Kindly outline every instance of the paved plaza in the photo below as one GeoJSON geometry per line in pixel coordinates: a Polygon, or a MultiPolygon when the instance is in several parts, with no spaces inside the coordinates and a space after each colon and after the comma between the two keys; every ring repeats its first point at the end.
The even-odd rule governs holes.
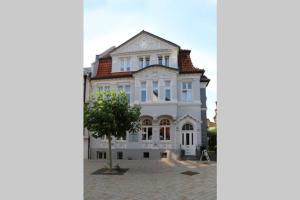
{"type": "Polygon", "coordinates": [[[119,164],[123,168],[130,168],[124,175],[92,175],[92,173],[108,164],[105,160],[84,160],[84,199],[87,200],[216,200],[216,162],[184,161],[164,159],[162,160],[114,160],[113,165],[119,164]],[[181,174],[181,173],[186,171],[190,171],[200,173],[192,176],[181,174]]]}

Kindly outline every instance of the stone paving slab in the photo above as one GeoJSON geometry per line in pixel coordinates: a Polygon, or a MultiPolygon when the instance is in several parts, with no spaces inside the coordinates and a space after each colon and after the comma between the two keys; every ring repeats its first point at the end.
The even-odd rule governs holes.
{"type": "Polygon", "coordinates": [[[183,161],[164,159],[162,160],[114,160],[113,165],[119,164],[123,168],[130,168],[124,175],[92,175],[93,172],[107,165],[107,162],[102,160],[84,160],[84,199],[87,200],[216,200],[216,162],[210,162],[209,163],[198,161],[183,161]],[[198,172],[198,174],[192,176],[180,174],[185,171],[189,171],[198,172]]]}

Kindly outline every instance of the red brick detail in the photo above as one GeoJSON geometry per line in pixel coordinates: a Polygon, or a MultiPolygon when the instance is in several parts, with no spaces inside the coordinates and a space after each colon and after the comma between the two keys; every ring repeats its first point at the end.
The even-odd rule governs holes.
{"type": "Polygon", "coordinates": [[[97,74],[95,78],[106,78],[123,77],[127,77],[132,75],[132,72],[111,72],[112,70],[112,58],[110,57],[106,57],[104,58],[100,58],[99,61],[98,69],[97,74]]]}
{"type": "Polygon", "coordinates": [[[191,50],[179,50],[178,56],[178,60],[179,72],[182,73],[195,73],[200,72],[198,73],[205,72],[203,71],[205,70],[194,67],[190,57],[190,54],[191,50]]]}
{"type": "Polygon", "coordinates": [[[98,77],[107,76],[111,74],[112,66],[112,58],[110,57],[108,58],[100,58],[99,60],[98,69],[96,77],[98,77]]]}

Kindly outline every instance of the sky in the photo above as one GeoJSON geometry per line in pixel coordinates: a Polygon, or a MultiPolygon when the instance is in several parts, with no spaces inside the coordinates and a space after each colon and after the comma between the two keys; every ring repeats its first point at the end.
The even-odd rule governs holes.
{"type": "Polygon", "coordinates": [[[214,110],[216,107],[215,103],[217,98],[217,90],[216,92],[217,83],[217,13],[216,0],[84,0],[84,67],[90,67],[96,56],[112,46],[118,46],[141,31],[144,30],[154,34],[177,44],[183,49],[191,49],[190,55],[194,66],[205,69],[205,75],[211,80],[207,88],[207,117],[212,121],[215,114],[214,110]]]}

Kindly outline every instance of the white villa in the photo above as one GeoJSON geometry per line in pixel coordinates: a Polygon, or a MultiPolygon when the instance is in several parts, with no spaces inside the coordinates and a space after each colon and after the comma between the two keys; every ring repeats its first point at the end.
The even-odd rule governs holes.
{"type": "MultiPolygon", "coordinates": [[[[205,70],[193,66],[190,56],[191,50],[186,50],[182,49],[176,44],[143,30],[136,35],[117,47],[111,47],[100,55],[96,55],[96,59],[91,68],[84,68],[84,101],[88,100],[89,96],[100,90],[110,90],[114,89],[116,91],[125,90],[131,104],[137,104],[141,105],[141,120],[142,128],[139,134],[127,134],[126,138],[112,140],[112,159],[159,159],[165,157],[177,157],[181,155],[192,156],[198,156],[200,147],[207,146],[206,88],[210,80],[204,74],[205,70]]],[[[84,153],[85,159],[107,159],[108,141],[104,138],[94,139],[85,128],[84,133],[84,153]]]]}

